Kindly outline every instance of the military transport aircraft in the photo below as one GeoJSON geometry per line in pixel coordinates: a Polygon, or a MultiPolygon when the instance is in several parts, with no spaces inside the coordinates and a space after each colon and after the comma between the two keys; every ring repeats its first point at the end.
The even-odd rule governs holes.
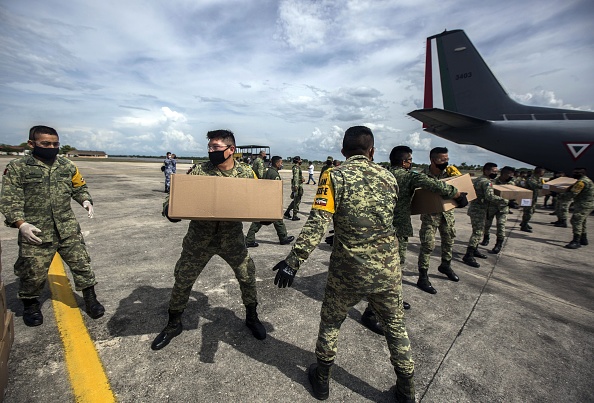
{"type": "Polygon", "coordinates": [[[425,75],[424,108],[413,111],[408,114],[421,121],[426,131],[459,144],[472,144],[515,159],[553,171],[562,171],[570,176],[574,167],[586,167],[590,176],[594,175],[594,112],[523,105],[512,100],[502,87],[463,30],[452,30],[427,38],[426,68],[425,75]]]}

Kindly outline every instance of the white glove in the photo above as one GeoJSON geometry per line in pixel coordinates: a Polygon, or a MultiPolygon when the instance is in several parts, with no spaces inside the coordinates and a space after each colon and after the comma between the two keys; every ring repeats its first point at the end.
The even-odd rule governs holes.
{"type": "Polygon", "coordinates": [[[19,231],[23,240],[28,243],[33,244],[38,244],[36,245],[42,244],[42,240],[35,235],[43,232],[32,224],[24,222],[19,228],[19,231]]]}
{"type": "Polygon", "coordinates": [[[94,211],[93,206],[90,201],[86,200],[84,201],[83,201],[82,205],[88,212],[88,216],[89,218],[93,218],[94,211]]]}

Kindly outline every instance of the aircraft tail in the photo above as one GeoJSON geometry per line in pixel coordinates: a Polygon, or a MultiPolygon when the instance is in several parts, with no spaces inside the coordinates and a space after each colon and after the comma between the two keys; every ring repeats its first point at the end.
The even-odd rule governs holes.
{"type": "Polygon", "coordinates": [[[425,128],[431,132],[437,132],[447,130],[454,128],[459,129],[470,129],[489,124],[488,120],[479,119],[474,117],[436,108],[429,108],[412,111],[408,115],[422,122],[425,128]]]}
{"type": "Polygon", "coordinates": [[[530,110],[540,108],[523,105],[512,100],[502,87],[463,30],[452,30],[427,38],[424,104],[424,109],[439,108],[482,119],[493,120],[505,120],[504,115],[534,113],[530,110]]]}

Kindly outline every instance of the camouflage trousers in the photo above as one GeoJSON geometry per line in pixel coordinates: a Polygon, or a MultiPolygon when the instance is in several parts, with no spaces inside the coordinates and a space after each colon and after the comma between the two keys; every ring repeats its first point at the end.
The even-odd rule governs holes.
{"type": "Polygon", "coordinates": [[[569,208],[571,204],[572,200],[571,193],[561,193],[556,196],[555,211],[558,220],[563,221],[567,221],[569,214],[569,208]]]}
{"type": "Polygon", "coordinates": [[[419,252],[418,265],[419,272],[426,273],[430,266],[430,257],[435,247],[435,233],[439,230],[441,241],[441,258],[442,262],[447,263],[451,262],[453,246],[456,233],[454,225],[449,225],[441,215],[440,219],[436,219],[429,223],[427,221],[423,221],[419,232],[419,236],[421,243],[421,247],[419,252]]]}
{"type": "Polygon", "coordinates": [[[407,250],[408,241],[408,237],[406,236],[397,236],[398,242],[398,250],[400,261],[400,265],[403,265],[405,262],[407,250]]]}
{"type": "Polygon", "coordinates": [[[483,237],[484,231],[487,215],[487,209],[478,209],[472,211],[472,214],[469,210],[470,221],[471,219],[472,232],[468,244],[469,247],[476,248],[483,237]]]}
{"type": "Polygon", "coordinates": [[[491,207],[491,205],[487,211],[484,227],[484,234],[489,234],[490,229],[494,218],[496,219],[496,235],[497,239],[503,240],[505,237],[505,229],[507,217],[508,208],[502,210],[497,207],[491,207]]]}
{"type": "Polygon", "coordinates": [[[285,215],[289,215],[289,213],[292,209],[294,215],[298,213],[300,204],[303,194],[303,189],[300,185],[295,193],[294,191],[294,197],[292,201],[288,207],[285,213],[285,215]]]}
{"type": "Polygon", "coordinates": [[[590,214],[594,211],[594,208],[590,207],[591,208],[584,208],[580,206],[574,206],[574,212],[571,218],[571,222],[574,236],[579,236],[587,234],[587,219],[590,214]]]}
{"type": "Polygon", "coordinates": [[[171,172],[165,171],[165,190],[169,192],[171,180],[171,172]]]}
{"type": "Polygon", "coordinates": [[[245,244],[245,240],[240,222],[233,231],[209,237],[201,233],[199,225],[195,221],[191,221],[186,235],[183,240],[181,256],[177,262],[174,271],[175,280],[168,308],[173,311],[182,311],[186,308],[193,285],[204,268],[214,255],[218,255],[231,266],[239,283],[243,304],[247,305],[257,302],[257,296],[255,274],[255,265],[248,253],[245,244]]]}
{"type": "MultiPolygon", "coordinates": [[[[246,236],[246,242],[250,243],[251,242],[255,242],[255,234],[260,230],[263,225],[259,222],[253,222],[250,227],[246,236]]],[[[279,241],[285,239],[287,236],[287,232],[286,227],[282,219],[277,221],[273,222],[273,224],[279,239],[279,241]]]]}
{"type": "Polygon", "coordinates": [[[52,242],[46,242],[40,245],[36,245],[25,243],[19,238],[19,256],[14,266],[14,273],[19,279],[19,285],[18,298],[26,299],[39,297],[44,288],[51,262],[57,252],[68,266],[72,274],[76,290],[81,290],[96,284],[95,276],[90,265],[90,257],[87,251],[82,233],[79,233],[64,239],[59,239],[58,233],[54,233],[52,242]]]}
{"type": "Polygon", "coordinates": [[[533,199],[532,205],[523,207],[523,213],[522,217],[521,226],[528,224],[528,223],[531,219],[535,211],[536,205],[536,201],[533,199]]]}
{"type": "Polygon", "coordinates": [[[321,310],[321,319],[315,353],[318,358],[324,361],[334,361],[337,351],[337,344],[340,328],[350,309],[365,297],[376,314],[384,329],[390,355],[390,360],[398,374],[412,375],[414,370],[410,344],[404,321],[401,280],[394,287],[373,293],[360,294],[350,288],[341,287],[339,281],[335,286],[333,281],[328,281],[326,288],[321,310]]]}

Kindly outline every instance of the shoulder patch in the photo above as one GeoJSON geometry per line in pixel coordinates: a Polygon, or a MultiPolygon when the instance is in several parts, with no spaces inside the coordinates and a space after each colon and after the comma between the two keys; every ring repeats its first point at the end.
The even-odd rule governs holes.
{"type": "Polygon", "coordinates": [[[334,190],[330,178],[329,172],[325,171],[322,176],[319,180],[317,189],[312,208],[327,211],[333,214],[335,213],[335,209],[334,190]]]}

